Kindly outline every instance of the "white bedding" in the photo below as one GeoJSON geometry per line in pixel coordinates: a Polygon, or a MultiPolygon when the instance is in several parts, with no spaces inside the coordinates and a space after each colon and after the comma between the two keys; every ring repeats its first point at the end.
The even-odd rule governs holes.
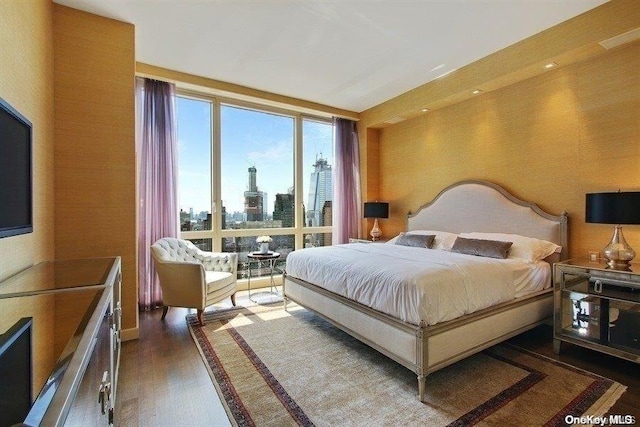
{"type": "Polygon", "coordinates": [[[292,252],[287,257],[286,275],[298,278],[410,323],[418,325],[422,319],[430,326],[548,287],[550,283],[550,268],[548,263],[542,261],[534,263],[516,259],[495,259],[461,254],[440,250],[393,245],[360,243],[305,249],[292,252]]]}

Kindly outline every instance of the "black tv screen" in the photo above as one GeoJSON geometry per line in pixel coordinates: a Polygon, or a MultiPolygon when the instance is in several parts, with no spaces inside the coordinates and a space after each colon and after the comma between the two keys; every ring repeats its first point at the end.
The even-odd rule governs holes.
{"type": "Polygon", "coordinates": [[[24,421],[31,407],[32,381],[32,318],[22,318],[6,332],[0,336],[0,424],[9,426],[24,421]]]}
{"type": "Polygon", "coordinates": [[[33,232],[32,210],[32,123],[0,97],[0,238],[33,232]]]}

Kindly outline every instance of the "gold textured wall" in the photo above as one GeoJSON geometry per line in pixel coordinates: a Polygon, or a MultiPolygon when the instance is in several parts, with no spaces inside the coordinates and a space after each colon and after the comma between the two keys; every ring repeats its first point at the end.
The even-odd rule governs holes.
{"type": "MultiPolygon", "coordinates": [[[[483,179],[498,183],[522,199],[538,203],[542,208],[557,214],[564,210],[570,214],[569,237],[569,256],[587,255],[589,250],[600,250],[610,239],[613,226],[584,223],[584,197],[587,192],[626,190],[640,190],[640,82],[639,41],[631,41],[640,27],[640,2],[633,0],[611,0],[597,7],[461,68],[443,77],[427,83],[360,113],[358,127],[362,158],[379,158],[378,164],[368,161],[361,164],[361,179],[363,200],[390,200],[391,218],[380,223],[386,238],[404,229],[406,213],[429,201],[444,187],[464,179],[483,179]],[[607,42],[620,41],[619,46],[606,49],[607,42]],[[550,61],[559,65],[555,68],[544,68],[550,61]],[[484,92],[476,96],[471,93],[479,88],[484,92]]],[[[625,234],[633,245],[640,248],[640,226],[626,226],[625,234]]]]}
{"type": "Polygon", "coordinates": [[[123,329],[137,331],[137,259],[136,244],[134,76],[135,68],[134,26],[56,4],[54,8],[55,58],[55,111],[56,115],[55,136],[55,238],[56,258],[61,259],[113,256],[122,256],[122,279],[123,329]]]}
{"type": "MultiPolygon", "coordinates": [[[[33,123],[32,157],[33,173],[33,209],[34,231],[29,234],[0,239],[0,281],[32,265],[54,258],[54,187],[53,183],[54,171],[53,147],[54,143],[53,58],[53,38],[52,3],[48,0],[27,1],[0,1],[0,96],[33,123]]],[[[55,360],[52,343],[54,306],[50,296],[28,298],[29,303],[25,304],[25,298],[0,301],[0,334],[4,332],[22,317],[33,317],[34,351],[33,393],[37,394],[53,367],[55,360]]]]}
{"type": "Polygon", "coordinates": [[[53,121],[54,117],[53,90],[53,40],[52,5],[49,0],[35,1],[0,1],[0,96],[33,123],[32,161],[33,165],[33,208],[34,232],[29,234],[0,239],[0,280],[41,261],[54,259],[54,187],[53,183],[54,169],[53,147],[54,141],[53,121]]]}
{"type": "MultiPolygon", "coordinates": [[[[398,124],[373,130],[378,136],[371,150],[379,152],[378,198],[390,201],[391,218],[380,224],[387,238],[403,230],[407,211],[414,211],[423,203],[432,199],[443,188],[459,180],[480,179],[495,182],[522,199],[536,202],[541,208],[557,215],[565,209],[570,217],[569,229],[570,256],[586,256],[589,250],[600,250],[611,237],[613,226],[585,223],[584,206],[585,193],[603,191],[640,190],[640,67],[640,41],[610,50],[591,59],[572,64],[441,109],[435,110],[398,124]]],[[[640,226],[626,226],[625,235],[632,246],[640,250],[640,226]]],[[[377,194],[370,188],[368,196],[377,194]]]]}

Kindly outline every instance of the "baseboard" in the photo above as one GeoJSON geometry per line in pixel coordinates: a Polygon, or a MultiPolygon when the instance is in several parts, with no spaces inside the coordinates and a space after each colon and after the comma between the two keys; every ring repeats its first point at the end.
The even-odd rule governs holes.
{"type": "Polygon", "coordinates": [[[139,329],[137,326],[136,328],[124,329],[121,330],[121,339],[124,343],[124,341],[137,340],[139,337],[139,329]]]}

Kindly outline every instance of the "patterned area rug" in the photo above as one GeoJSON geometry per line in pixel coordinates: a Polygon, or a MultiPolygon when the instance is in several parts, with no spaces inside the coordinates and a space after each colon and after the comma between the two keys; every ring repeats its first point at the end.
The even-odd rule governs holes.
{"type": "Polygon", "coordinates": [[[319,317],[293,304],[285,311],[278,306],[241,307],[205,313],[205,327],[200,327],[194,314],[187,315],[189,328],[224,404],[232,424],[243,426],[285,426],[289,425],[348,426],[459,426],[482,425],[509,426],[564,425],[566,415],[603,415],[627,388],[611,380],[509,345],[498,345],[431,374],[427,378],[426,403],[418,402],[417,381],[414,373],[344,333],[319,317]]]}

